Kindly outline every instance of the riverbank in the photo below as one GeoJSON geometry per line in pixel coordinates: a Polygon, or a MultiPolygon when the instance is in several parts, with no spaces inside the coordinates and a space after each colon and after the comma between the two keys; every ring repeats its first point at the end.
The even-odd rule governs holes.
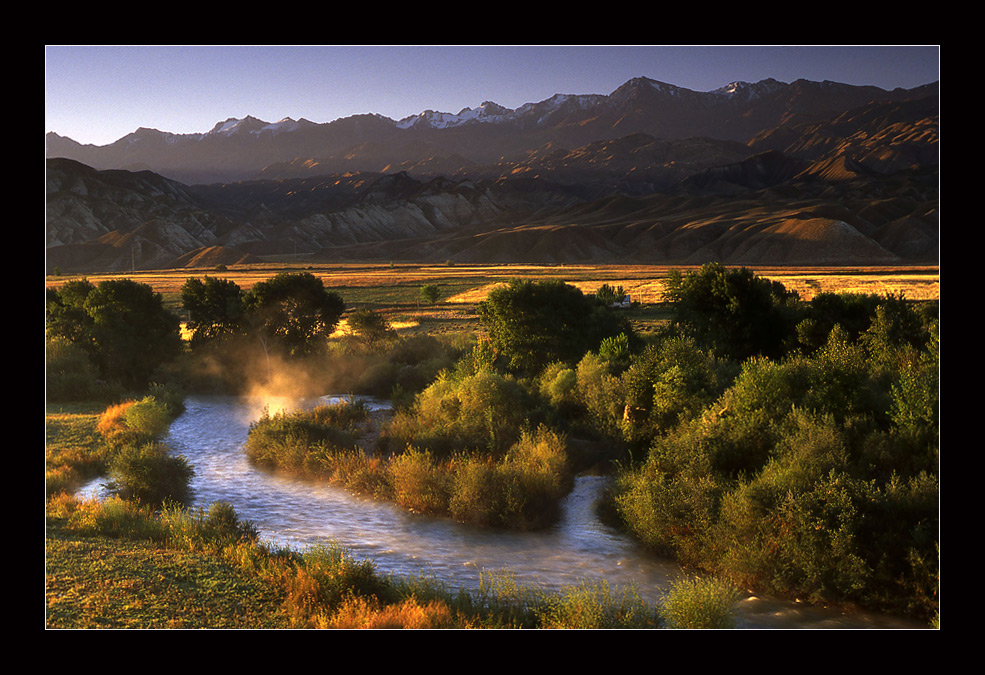
{"type": "MultiPolygon", "coordinates": [[[[255,523],[267,546],[302,551],[315,547],[342,545],[359,561],[369,561],[380,576],[417,583],[422,575],[455,598],[462,592],[485,598],[493,587],[507,586],[532,597],[558,599],[573,595],[594,598],[592,607],[598,607],[601,588],[617,594],[623,589],[636,589],[652,609],[683,572],[675,564],[641,553],[633,543],[599,522],[592,507],[605,482],[603,477],[581,476],[564,504],[561,523],[547,532],[518,534],[496,531],[479,531],[450,521],[409,514],[391,505],[361,499],[337,488],[277,477],[250,468],[242,449],[249,425],[264,403],[225,397],[191,397],[186,400],[186,412],[173,422],[168,442],[197,468],[192,486],[195,509],[219,502],[232,503],[240,517],[255,523]]],[[[750,596],[737,604],[736,628],[908,629],[929,627],[918,623],[880,615],[868,615],[750,596]]],[[[147,568],[148,582],[132,576],[108,576],[102,583],[105,589],[121,583],[120,593],[152,584],[157,574],[169,574],[147,568]]],[[[78,601],[76,612],[100,602],[99,596],[78,601]]],[[[109,550],[91,555],[93,559],[111,560],[116,554],[109,550]]],[[[88,544],[81,540],[67,545],[83,551],[88,544]]],[[[161,550],[162,561],[176,553],[161,550]]]]}

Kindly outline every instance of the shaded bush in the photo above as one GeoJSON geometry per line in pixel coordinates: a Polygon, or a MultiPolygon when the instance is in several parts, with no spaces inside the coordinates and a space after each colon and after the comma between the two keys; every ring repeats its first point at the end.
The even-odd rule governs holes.
{"type": "Polygon", "coordinates": [[[308,272],[294,273],[284,272],[264,281],[256,283],[246,295],[243,300],[245,326],[251,335],[259,339],[265,350],[295,358],[319,353],[325,346],[325,341],[335,329],[345,309],[345,303],[337,293],[326,289],[321,279],[308,272]]]}
{"type": "Polygon", "coordinates": [[[671,270],[667,278],[665,296],[672,305],[674,325],[686,335],[693,336],[703,348],[713,349],[718,355],[737,360],[757,355],[779,357],[785,352],[794,335],[794,327],[798,317],[795,307],[797,294],[787,290],[780,283],[757,276],[747,268],[730,269],[718,263],[709,263],[697,270],[683,274],[677,270],[671,270]]]}
{"type": "Polygon", "coordinates": [[[798,344],[808,354],[828,343],[828,337],[835,326],[839,326],[849,341],[854,342],[869,328],[876,308],[880,301],[877,295],[823,292],[816,295],[808,302],[803,312],[804,316],[796,326],[798,344]]]}
{"type": "Polygon", "coordinates": [[[510,366],[528,374],[540,372],[547,364],[557,361],[575,364],[587,351],[597,349],[603,339],[623,333],[631,336],[632,330],[624,316],[608,309],[591,296],[586,296],[577,288],[556,280],[535,281],[514,279],[508,285],[493,290],[479,308],[480,317],[494,346],[508,359],[510,366]]]}
{"type": "Polygon", "coordinates": [[[46,334],[50,337],[62,337],[86,352],[105,379],[118,381],[129,387],[144,387],[158,367],[173,360],[182,351],[178,317],[164,307],[162,296],[147,285],[127,279],[110,279],[94,285],[86,280],[69,281],[59,289],[48,289],[46,293],[46,334]]]}
{"type": "Polygon", "coordinates": [[[204,279],[188,278],[181,288],[182,305],[188,314],[186,327],[192,334],[190,345],[194,350],[207,346],[215,347],[223,345],[231,339],[242,335],[244,329],[245,311],[245,295],[242,290],[235,282],[225,279],[219,279],[206,275],[204,279]]]}
{"type": "Polygon", "coordinates": [[[167,501],[183,503],[188,496],[189,482],[195,472],[182,455],[172,455],[167,447],[159,443],[147,443],[140,445],[126,445],[119,449],[109,462],[109,476],[111,481],[107,486],[112,492],[127,500],[135,500],[157,506],[162,505],[167,501]]]}
{"type": "Polygon", "coordinates": [[[100,372],[85,350],[63,337],[56,336],[46,341],[45,366],[45,393],[47,401],[75,401],[99,399],[110,399],[120,396],[121,387],[112,385],[102,380],[100,372]]]}
{"type": "Polygon", "coordinates": [[[719,396],[734,376],[732,370],[709,353],[700,349],[692,338],[670,337],[646,349],[632,361],[621,377],[625,401],[623,433],[626,440],[646,445],[656,436],[695,416],[707,405],[719,396]]]}
{"type": "MultiPolygon", "coordinates": [[[[777,361],[760,356],[745,361],[731,386],[709,405],[667,423],[664,434],[654,436],[645,462],[619,471],[611,503],[626,529],[648,547],[702,569],[772,592],[819,601],[846,601],[888,611],[904,611],[927,619],[935,613],[938,555],[938,358],[934,335],[919,349],[913,345],[916,331],[891,331],[877,316],[873,325],[853,343],[839,325],[833,326],[822,345],[809,355],[794,354],[777,361]],[[883,350],[874,359],[872,348],[883,350]]],[[[651,373],[674,373],[674,367],[636,373],[642,361],[625,371],[659,393],[667,382],[651,373]]],[[[635,390],[644,398],[647,387],[624,380],[627,401],[635,390]]]]}
{"type": "Polygon", "coordinates": [[[365,366],[353,380],[349,390],[359,393],[392,399],[396,407],[404,407],[414,396],[432,383],[441,371],[452,368],[460,353],[460,348],[428,335],[416,335],[368,345],[357,354],[349,354],[344,358],[350,365],[355,357],[365,359],[365,366]]]}

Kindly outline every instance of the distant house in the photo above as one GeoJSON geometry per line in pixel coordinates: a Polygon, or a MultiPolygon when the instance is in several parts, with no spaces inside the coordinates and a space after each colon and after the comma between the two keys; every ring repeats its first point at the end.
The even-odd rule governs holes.
{"type": "Polygon", "coordinates": [[[631,296],[626,294],[621,301],[612,302],[611,306],[612,308],[623,309],[627,309],[631,307],[631,296]]]}

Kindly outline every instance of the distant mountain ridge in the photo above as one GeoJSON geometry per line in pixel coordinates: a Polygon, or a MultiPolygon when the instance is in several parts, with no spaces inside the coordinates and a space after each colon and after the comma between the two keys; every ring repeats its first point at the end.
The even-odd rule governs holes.
{"type": "Polygon", "coordinates": [[[178,135],[143,128],[105,147],[85,146],[48,133],[47,264],[65,271],[215,265],[298,255],[313,260],[400,260],[486,262],[640,261],[671,264],[712,260],[750,264],[888,264],[936,261],[939,253],[937,211],[939,97],[936,83],[908,91],[803,81],[738,83],[701,93],[638,77],[607,95],[559,96],[511,110],[490,102],[452,114],[429,111],[397,121],[377,115],[360,115],[325,124],[287,118],[273,124],[251,117],[223,120],[206,133],[178,135]]]}
{"type": "MultiPolygon", "coordinates": [[[[641,133],[666,141],[700,137],[744,143],[761,134],[793,120],[819,119],[875,101],[898,102],[934,94],[936,84],[914,90],[893,90],[800,80],[787,84],[772,80],[750,83],[737,82],[710,92],[697,92],[642,77],[629,80],[608,95],[559,95],[511,110],[490,102],[452,114],[429,111],[397,121],[375,114],[357,115],[322,124],[287,118],[273,124],[251,117],[224,120],[205,133],[177,134],[142,128],[106,146],[83,145],[52,132],[46,135],[47,157],[67,157],[99,169],[151,170],[187,184],[290,177],[297,174],[278,174],[269,167],[313,163],[329,171],[385,171],[394,166],[421,165],[436,158],[459,157],[457,169],[511,160],[547,143],[569,148],[641,133]]],[[[446,160],[441,171],[451,168],[446,160]]]]}

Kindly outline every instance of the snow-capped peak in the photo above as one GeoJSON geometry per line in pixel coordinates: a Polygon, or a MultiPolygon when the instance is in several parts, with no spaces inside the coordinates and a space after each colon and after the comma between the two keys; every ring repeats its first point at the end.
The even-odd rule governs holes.
{"type": "Polygon", "coordinates": [[[751,100],[772,92],[779,88],[783,84],[774,79],[768,78],[755,83],[751,83],[743,81],[736,81],[710,92],[712,95],[721,96],[728,98],[751,100]]]}
{"type": "Polygon", "coordinates": [[[439,112],[428,110],[418,115],[413,115],[402,119],[396,123],[398,128],[406,129],[421,125],[432,128],[441,129],[454,127],[471,122],[498,122],[508,118],[513,111],[490,101],[486,101],[476,108],[466,107],[456,114],[439,112]]]}

